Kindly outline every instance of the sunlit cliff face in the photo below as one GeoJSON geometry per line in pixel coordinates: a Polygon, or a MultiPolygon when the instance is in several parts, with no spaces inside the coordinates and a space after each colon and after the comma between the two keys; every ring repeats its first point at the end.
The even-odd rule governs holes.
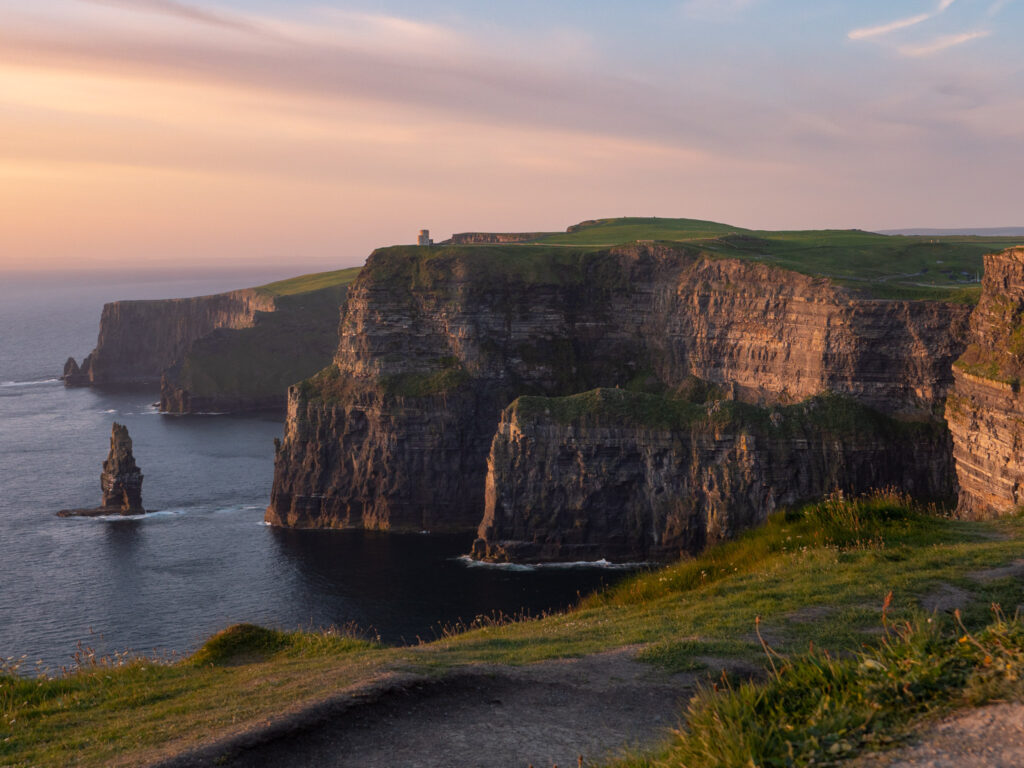
{"type": "Polygon", "coordinates": [[[541,5],[439,3],[428,10],[396,2],[370,15],[351,6],[161,0],[0,1],[0,270],[253,263],[354,264],[377,245],[412,241],[417,231],[560,229],[580,219],[617,215],[693,216],[758,227],[1019,225],[1012,187],[1020,163],[1024,104],[1012,31],[1022,16],[1014,2],[949,1],[903,16],[881,2],[830,12],[810,3],[720,2],[651,3],[642,13],[601,2],[547,10],[541,5]]]}

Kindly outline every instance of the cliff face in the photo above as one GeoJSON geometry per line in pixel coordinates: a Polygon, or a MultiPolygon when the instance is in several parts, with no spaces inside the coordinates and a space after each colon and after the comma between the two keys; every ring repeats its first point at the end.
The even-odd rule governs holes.
{"type": "Polygon", "coordinates": [[[986,256],[981,300],[971,316],[970,342],[964,354],[954,365],[955,386],[946,405],[946,417],[954,439],[954,455],[960,488],[959,513],[968,517],[989,517],[1014,511],[1024,504],[1024,401],[1020,385],[1024,364],[1024,248],[1015,248],[986,256]]]}
{"type": "Polygon", "coordinates": [[[285,438],[277,453],[274,488],[266,519],[274,524],[418,529],[474,528],[483,509],[487,458],[501,410],[520,394],[566,395],[600,386],[638,386],[673,390],[695,377],[728,386],[737,398],[760,402],[787,402],[832,389],[889,412],[931,412],[951,385],[950,364],[962,351],[968,310],[952,305],[864,300],[826,282],[757,264],[710,259],[684,247],[638,246],[598,252],[520,248],[395,248],[375,253],[351,289],[333,369],[290,391],[285,438]]]}
{"type": "Polygon", "coordinates": [[[219,328],[244,328],[252,326],[257,311],[272,312],[275,308],[274,298],[252,290],[241,290],[217,295],[180,299],[112,302],[105,305],[102,312],[97,346],[86,358],[69,385],[80,383],[86,378],[91,385],[158,384],[164,369],[170,366],[188,350],[192,343],[219,328]]]}
{"type": "Polygon", "coordinates": [[[863,300],[823,280],[759,265],[730,260],[702,261],[683,273],[670,295],[658,290],[649,299],[655,309],[643,328],[655,370],[664,381],[677,381],[684,374],[735,387],[739,398],[756,402],[793,402],[826,391],[844,393],[885,412],[928,410],[941,401],[952,382],[950,366],[964,348],[969,308],[934,302],[863,300]]]}
{"type": "Polygon", "coordinates": [[[556,560],[651,560],[695,553],[763,520],[774,508],[820,498],[835,490],[857,494],[876,488],[897,487],[918,498],[948,501],[953,496],[949,433],[938,421],[899,422],[836,395],[813,398],[795,406],[768,410],[721,401],[702,403],[680,402],[617,390],[598,390],[568,398],[519,398],[504,412],[487,460],[486,505],[473,555],[484,559],[534,562],[556,560]],[[585,401],[576,413],[565,414],[577,401],[585,401]]]}
{"type": "Polygon", "coordinates": [[[163,371],[161,380],[160,410],[167,413],[211,413],[279,409],[284,412],[289,385],[311,376],[328,364],[337,348],[339,313],[344,311],[347,286],[341,285],[296,296],[276,296],[274,312],[257,311],[249,327],[218,328],[191,343],[185,352],[163,371]]]}
{"type": "Polygon", "coordinates": [[[485,513],[472,554],[481,559],[524,562],[609,559],[617,561],[664,559],[698,551],[760,522],[776,507],[819,498],[835,490],[857,493],[894,486],[919,498],[949,500],[954,490],[948,431],[938,421],[899,422],[836,395],[816,398],[798,405],[767,410],[735,403],[686,403],[618,390],[599,390],[565,399],[521,398],[504,411],[488,459],[485,513]]]}

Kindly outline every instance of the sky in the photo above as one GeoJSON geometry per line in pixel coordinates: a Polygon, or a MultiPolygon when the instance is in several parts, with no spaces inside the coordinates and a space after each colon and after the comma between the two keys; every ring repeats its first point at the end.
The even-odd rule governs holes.
{"type": "Polygon", "coordinates": [[[584,219],[629,215],[701,218],[765,229],[823,228],[982,227],[1024,225],[1017,192],[1024,162],[1024,0],[546,0],[320,2],[253,0],[0,0],[0,272],[259,265],[329,268],[360,264],[375,246],[412,242],[421,227],[440,240],[454,232],[559,230],[584,219]]]}

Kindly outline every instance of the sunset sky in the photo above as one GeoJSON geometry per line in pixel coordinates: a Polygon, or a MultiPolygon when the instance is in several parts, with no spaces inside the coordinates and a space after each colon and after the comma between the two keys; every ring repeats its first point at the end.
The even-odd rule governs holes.
{"type": "Polygon", "coordinates": [[[1024,165],[1024,0],[652,0],[632,3],[591,0],[492,2],[280,2],[273,0],[0,0],[0,271],[260,264],[332,267],[358,264],[375,246],[411,241],[424,226],[440,239],[456,231],[561,229],[581,219],[626,215],[688,216],[759,228],[1024,226],[1019,190],[1024,165]]]}

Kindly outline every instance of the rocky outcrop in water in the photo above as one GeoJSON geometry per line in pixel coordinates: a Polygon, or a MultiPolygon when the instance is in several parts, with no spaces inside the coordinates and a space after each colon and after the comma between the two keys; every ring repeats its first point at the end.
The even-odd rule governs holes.
{"type": "Polygon", "coordinates": [[[109,453],[103,464],[101,476],[102,505],[92,509],[64,510],[58,513],[62,517],[77,516],[93,516],[117,514],[124,515],[136,515],[145,513],[141,496],[143,476],[135,461],[132,450],[132,441],[125,426],[115,422],[112,428],[109,453]]]}
{"type": "Polygon", "coordinates": [[[479,559],[522,562],[598,560],[639,561],[666,559],[697,552],[763,521],[771,511],[839,491],[856,494],[893,486],[920,499],[951,500],[954,482],[948,430],[936,419],[898,421],[837,395],[817,397],[797,405],[767,409],[736,402],[697,403],[611,389],[594,391],[563,399],[521,397],[504,411],[488,459],[485,511],[472,554],[479,559]]]}
{"type": "Polygon", "coordinates": [[[960,489],[959,513],[966,517],[990,517],[1015,511],[1024,505],[1024,397],[1020,389],[1024,370],[1024,246],[986,256],[981,298],[971,317],[970,342],[964,354],[954,365],[955,386],[946,404],[946,416],[954,441],[954,456],[960,489]]]}
{"type": "Polygon", "coordinates": [[[565,396],[604,385],[673,392],[696,377],[727,388],[729,397],[763,404],[790,403],[831,390],[886,413],[927,415],[940,406],[952,381],[950,365],[964,349],[969,309],[944,303],[870,300],[826,281],[755,263],[708,257],[692,247],[640,245],[603,251],[544,250],[518,246],[381,250],[372,255],[350,293],[333,367],[290,391],[286,431],[276,457],[274,486],[266,520],[278,525],[404,529],[475,528],[484,507],[487,460],[502,410],[519,395],[565,396]]]}
{"type": "Polygon", "coordinates": [[[62,380],[66,387],[74,387],[89,386],[90,382],[88,374],[83,372],[73,357],[69,357],[65,363],[62,375],[62,380]]]}

